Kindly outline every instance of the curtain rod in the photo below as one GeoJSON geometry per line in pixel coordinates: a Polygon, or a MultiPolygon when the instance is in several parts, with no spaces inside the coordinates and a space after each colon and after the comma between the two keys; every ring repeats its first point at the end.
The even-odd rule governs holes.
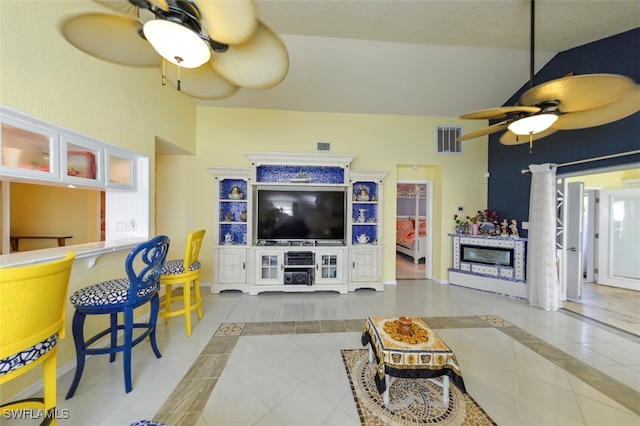
{"type": "MultiPolygon", "coordinates": [[[[556,165],[556,167],[561,167],[590,162],[595,161],[613,158],[630,155],[636,154],[640,154],[640,150],[633,150],[635,151],[621,152],[623,153],[614,154],[598,157],[588,158],[590,159],[576,160],[576,161],[559,164],[556,165]]],[[[521,170],[522,174],[530,173],[530,170],[527,168],[521,170]]]]}

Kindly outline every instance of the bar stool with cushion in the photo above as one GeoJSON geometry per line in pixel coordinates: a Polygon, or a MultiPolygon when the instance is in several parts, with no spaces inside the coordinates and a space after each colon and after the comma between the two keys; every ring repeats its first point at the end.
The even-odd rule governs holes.
{"type": "Polygon", "coordinates": [[[198,258],[206,230],[199,230],[188,235],[184,258],[175,260],[168,260],[163,269],[160,283],[165,287],[165,299],[161,303],[161,308],[165,309],[160,312],[160,316],[165,318],[165,324],[171,316],[185,315],[186,336],[190,336],[192,332],[191,321],[191,312],[196,309],[198,318],[202,320],[201,298],[199,285],[201,264],[198,258]],[[183,298],[183,304],[182,309],[172,311],[171,306],[174,301],[172,290],[172,285],[182,284],[183,298]],[[191,284],[193,281],[193,296],[191,293],[191,284]]]}
{"type": "Polygon", "coordinates": [[[55,410],[56,405],[57,365],[57,343],[65,337],[65,308],[70,274],[75,257],[75,253],[68,253],[63,259],[40,264],[0,269],[0,386],[41,365],[43,366],[43,376],[44,398],[34,398],[0,404],[0,419],[5,417],[9,411],[26,409],[43,410],[44,418],[43,424],[56,424],[55,410]]]}
{"type": "Polygon", "coordinates": [[[132,390],[131,371],[131,355],[133,347],[148,337],[153,351],[157,358],[161,357],[156,341],[156,325],[159,308],[159,299],[158,295],[160,275],[169,247],[169,238],[165,236],[158,236],[135,247],[128,255],[125,261],[126,278],[118,278],[98,283],[81,289],[72,294],[70,299],[76,310],[73,317],[72,328],[76,352],[76,371],[71,385],[66,396],[66,400],[73,396],[79,384],[85,365],[85,356],[95,354],[110,354],[110,362],[114,361],[118,352],[123,352],[123,358],[125,389],[128,394],[132,390]],[[84,323],[87,315],[106,315],[110,315],[110,327],[87,339],[84,336],[84,323]],[[134,309],[150,303],[149,317],[147,322],[134,322],[134,309]],[[107,347],[89,347],[107,335],[110,341],[107,347]],[[118,344],[118,333],[121,329],[123,333],[122,344],[118,344]],[[141,333],[134,338],[134,329],[143,329],[141,333]],[[123,324],[118,323],[118,314],[122,314],[123,324]]]}

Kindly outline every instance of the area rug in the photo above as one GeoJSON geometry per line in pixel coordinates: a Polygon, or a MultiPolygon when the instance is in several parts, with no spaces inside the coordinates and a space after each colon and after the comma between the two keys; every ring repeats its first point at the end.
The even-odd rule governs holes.
{"type": "Polygon", "coordinates": [[[450,386],[449,404],[445,406],[442,401],[442,389],[426,379],[408,379],[396,378],[389,391],[390,397],[389,405],[385,407],[381,393],[377,390],[374,378],[376,367],[368,362],[368,349],[359,349],[355,350],[341,350],[345,366],[362,425],[368,426],[389,425],[444,425],[448,426],[469,425],[497,425],[470,396],[461,392],[456,386],[450,386]]]}

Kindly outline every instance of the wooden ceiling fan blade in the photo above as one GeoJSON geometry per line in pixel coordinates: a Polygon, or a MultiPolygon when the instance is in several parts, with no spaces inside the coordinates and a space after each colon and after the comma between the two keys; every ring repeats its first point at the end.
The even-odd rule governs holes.
{"type": "Polygon", "coordinates": [[[243,43],[249,40],[257,30],[259,22],[257,16],[254,2],[251,0],[196,0],[195,2],[201,14],[201,22],[210,38],[220,43],[233,45],[243,43]]]}
{"type": "Polygon", "coordinates": [[[458,141],[462,141],[476,138],[482,136],[494,133],[505,129],[511,121],[505,121],[500,123],[499,123],[470,132],[463,135],[457,138],[458,141]]]}
{"type": "MultiPolygon", "coordinates": [[[[507,130],[500,138],[500,143],[504,145],[514,145],[525,144],[529,143],[531,139],[529,135],[517,135],[509,130],[507,130]]],[[[551,128],[533,135],[533,141],[543,138],[552,134],[558,130],[551,128]]]]}
{"type": "Polygon", "coordinates": [[[532,106],[507,106],[505,107],[493,108],[480,110],[468,113],[460,116],[460,118],[465,119],[497,119],[506,118],[507,114],[514,113],[536,113],[542,110],[540,107],[532,106]]]}
{"type": "Polygon", "coordinates": [[[212,57],[213,68],[224,78],[234,84],[243,87],[253,89],[266,89],[276,86],[285,78],[289,67],[289,59],[287,50],[281,39],[261,22],[256,32],[250,40],[245,43],[237,45],[230,45],[226,52],[213,52],[212,57]]]}
{"type": "Polygon", "coordinates": [[[138,13],[138,8],[127,0],[92,0],[116,12],[134,17],[137,17],[138,13]]]}
{"type": "MultiPolygon", "coordinates": [[[[139,8],[127,0],[92,0],[114,11],[124,14],[136,17],[138,16],[139,8]]],[[[166,0],[147,0],[150,5],[155,6],[168,12],[169,8],[166,0]]]]}
{"type": "MultiPolygon", "coordinates": [[[[213,70],[209,63],[196,68],[180,68],[180,91],[185,94],[194,98],[206,100],[221,99],[228,97],[236,93],[239,87],[229,82],[223,78],[213,70]]],[[[178,67],[168,63],[165,68],[165,74],[168,81],[173,87],[178,88],[178,67]]]]}
{"type": "Polygon", "coordinates": [[[558,108],[562,113],[581,111],[601,107],[622,97],[633,89],[634,81],[626,76],[611,74],[587,74],[582,75],[566,77],[543,83],[528,90],[520,97],[520,103],[526,105],[536,105],[551,101],[559,101],[558,108]]]}
{"type": "Polygon", "coordinates": [[[60,30],[65,39],[71,44],[85,53],[100,59],[117,64],[142,67],[158,66],[160,57],[149,43],[141,37],[138,32],[142,25],[139,21],[133,18],[124,16],[99,13],[87,13],[68,18],[62,24],[60,30]]]}
{"type": "Polygon", "coordinates": [[[640,85],[636,85],[628,94],[615,101],[598,108],[564,114],[560,115],[552,127],[559,130],[569,130],[586,128],[599,126],[620,120],[640,111],[640,85]]]}

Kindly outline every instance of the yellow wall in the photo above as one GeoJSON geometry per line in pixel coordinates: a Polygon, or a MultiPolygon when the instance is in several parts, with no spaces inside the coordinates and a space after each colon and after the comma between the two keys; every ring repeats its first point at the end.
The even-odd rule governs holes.
{"type": "Polygon", "coordinates": [[[184,238],[188,231],[203,228],[209,231],[201,256],[203,261],[203,281],[213,280],[211,240],[213,219],[216,213],[212,202],[213,178],[206,169],[210,167],[250,167],[245,152],[292,152],[309,153],[316,152],[316,141],[331,141],[334,154],[352,154],[356,156],[352,164],[352,170],[374,170],[388,172],[384,187],[385,196],[383,213],[386,220],[383,233],[384,254],[383,279],[388,282],[395,280],[395,200],[398,165],[417,164],[428,167],[434,186],[434,232],[434,279],[447,281],[447,269],[450,265],[450,242],[447,233],[452,232],[455,209],[458,205],[469,206],[469,213],[486,204],[487,182],[485,176],[487,156],[487,141],[480,140],[466,143],[463,155],[436,155],[434,142],[436,125],[461,125],[462,121],[456,118],[320,113],[249,109],[197,107],[197,156],[162,156],[157,159],[158,231],[174,238],[184,238]]]}
{"type": "MultiPolygon", "coordinates": [[[[64,40],[57,30],[61,17],[82,10],[105,10],[96,3],[89,1],[46,1],[0,0],[0,104],[111,144],[129,149],[150,157],[150,191],[154,193],[154,171],[155,139],[159,137],[191,152],[195,152],[195,107],[191,99],[160,83],[159,69],[141,69],[111,64],[91,57],[77,50],[64,40]]],[[[89,269],[86,261],[76,261],[70,283],[70,292],[92,283],[122,275],[126,253],[115,253],[100,257],[95,267],[89,269]]],[[[70,323],[73,310],[69,304],[67,322],[67,338],[60,344],[58,365],[62,365],[74,359],[74,354],[70,323]]],[[[2,386],[2,401],[39,379],[40,369],[36,369],[24,378],[2,386]]],[[[150,198],[150,225],[154,229],[154,196],[150,198]]],[[[92,322],[88,323],[89,331],[99,328],[92,322]]],[[[52,191],[58,190],[47,186],[52,191]]]]}
{"type": "MultiPolygon", "coordinates": [[[[19,183],[10,183],[10,199],[11,235],[70,235],[74,237],[65,241],[67,245],[80,244],[99,241],[100,197],[100,192],[49,186],[19,183]]],[[[20,251],[25,251],[53,247],[57,247],[57,240],[34,240],[24,239],[19,241],[20,251]]]]}
{"type": "Polygon", "coordinates": [[[640,169],[631,169],[629,170],[625,170],[601,173],[570,177],[566,179],[569,182],[584,182],[585,189],[613,189],[624,188],[624,179],[640,179],[640,169]]]}
{"type": "MultiPolygon", "coordinates": [[[[191,98],[182,95],[169,86],[162,87],[159,68],[136,68],[112,64],[92,57],[71,46],[59,33],[58,27],[63,17],[85,10],[105,10],[96,3],[89,1],[42,1],[0,0],[0,104],[117,146],[121,146],[151,158],[151,193],[153,193],[155,140],[159,137],[191,152],[195,151],[195,107],[191,98]]],[[[150,207],[150,223],[153,230],[154,206],[152,197],[150,207]]]]}

